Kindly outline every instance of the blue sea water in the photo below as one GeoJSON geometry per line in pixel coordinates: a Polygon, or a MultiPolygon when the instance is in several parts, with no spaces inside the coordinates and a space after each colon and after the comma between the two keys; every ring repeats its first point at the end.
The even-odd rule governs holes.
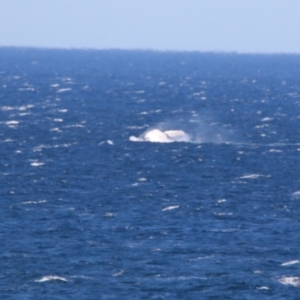
{"type": "Polygon", "coordinates": [[[20,48],[0,48],[0,218],[0,299],[300,299],[300,59],[300,55],[243,55],[239,54],[136,51],[56,50],[20,48]],[[188,142],[163,143],[140,141],[146,132],[153,130],[183,130],[190,138],[188,142]]]}

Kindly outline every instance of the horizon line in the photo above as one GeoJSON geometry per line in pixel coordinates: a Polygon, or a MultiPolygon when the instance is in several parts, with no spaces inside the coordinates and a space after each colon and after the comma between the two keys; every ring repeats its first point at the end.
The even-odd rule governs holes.
{"type": "Polygon", "coordinates": [[[259,52],[245,51],[237,51],[231,50],[233,51],[219,50],[182,50],[166,49],[166,50],[151,48],[120,48],[112,47],[108,48],[86,47],[67,47],[45,46],[22,46],[4,45],[0,45],[0,49],[7,48],[25,49],[48,50],[65,50],[70,51],[70,50],[93,51],[133,51],[150,52],[173,53],[199,53],[206,54],[210,53],[217,54],[228,54],[247,55],[245,54],[252,55],[300,55],[300,52],[277,52],[275,51],[271,52],[263,51],[259,52]]]}

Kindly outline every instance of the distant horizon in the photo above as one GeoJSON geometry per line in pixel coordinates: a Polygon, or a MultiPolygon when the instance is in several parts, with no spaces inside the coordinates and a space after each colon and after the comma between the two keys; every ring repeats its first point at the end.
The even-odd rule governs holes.
{"type": "Polygon", "coordinates": [[[210,54],[208,53],[215,54],[227,54],[248,55],[246,54],[253,55],[300,55],[300,53],[296,52],[251,52],[233,51],[229,51],[213,50],[209,51],[197,50],[165,50],[148,48],[106,48],[84,47],[64,47],[30,46],[14,46],[0,45],[0,49],[3,48],[25,49],[46,50],[71,50],[94,51],[132,51],[149,52],[172,53],[197,53],[210,54]]]}

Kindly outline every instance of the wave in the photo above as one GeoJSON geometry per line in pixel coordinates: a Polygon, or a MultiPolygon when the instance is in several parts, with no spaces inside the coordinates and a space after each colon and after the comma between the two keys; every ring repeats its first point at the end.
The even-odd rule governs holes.
{"type": "Polygon", "coordinates": [[[34,280],[35,282],[39,282],[39,283],[43,282],[52,281],[56,281],[67,282],[68,280],[66,278],[54,275],[49,275],[51,276],[43,276],[42,278],[34,280]]]}
{"type": "Polygon", "coordinates": [[[284,276],[280,278],[279,277],[278,282],[283,284],[286,285],[291,285],[296,287],[300,286],[300,277],[290,276],[284,276]]]}

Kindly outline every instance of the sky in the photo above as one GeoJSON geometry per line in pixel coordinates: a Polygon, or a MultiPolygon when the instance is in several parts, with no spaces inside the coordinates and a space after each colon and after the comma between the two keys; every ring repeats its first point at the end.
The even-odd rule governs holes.
{"type": "Polygon", "coordinates": [[[300,53],[300,0],[0,0],[0,46],[24,46],[57,48],[134,49],[144,49],[180,51],[217,51],[251,53],[300,53]]]}

